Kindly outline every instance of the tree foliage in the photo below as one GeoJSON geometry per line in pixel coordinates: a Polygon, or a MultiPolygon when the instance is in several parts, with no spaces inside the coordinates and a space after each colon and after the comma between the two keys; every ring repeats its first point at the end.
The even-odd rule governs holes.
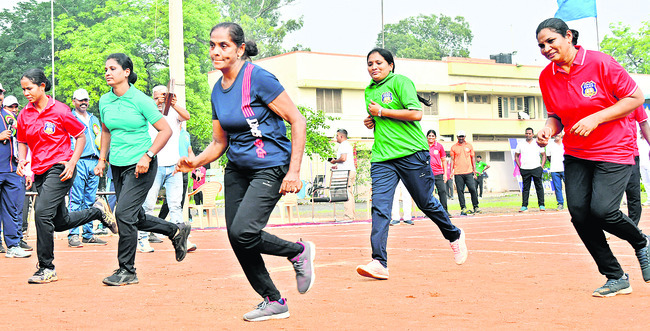
{"type": "MultiPolygon", "coordinates": [[[[439,60],[445,57],[468,57],[471,43],[473,36],[468,23],[461,15],[454,18],[443,15],[437,16],[433,14],[428,16],[423,14],[404,19],[395,24],[388,24],[384,26],[384,35],[385,47],[398,57],[418,59],[439,60]]],[[[382,33],[379,32],[376,46],[381,47],[382,43],[382,33]]]]}
{"type": "MultiPolygon", "coordinates": [[[[313,159],[315,155],[317,155],[324,159],[334,156],[335,154],[329,137],[325,136],[324,132],[331,127],[326,123],[338,120],[338,117],[329,116],[322,110],[317,110],[304,106],[298,106],[297,108],[306,119],[306,137],[305,152],[310,159],[313,159]]],[[[290,140],[291,138],[291,126],[285,122],[287,126],[287,134],[290,140]]]]}
{"type": "Polygon", "coordinates": [[[613,36],[606,36],[601,43],[601,50],[606,53],[612,55],[628,72],[643,74],[650,74],[650,21],[645,21],[638,32],[633,32],[630,27],[619,23],[610,25],[610,29],[612,30],[613,36]]]}
{"type": "MultiPolygon", "coordinates": [[[[138,76],[136,87],[149,94],[155,85],[166,85],[169,79],[168,60],[169,45],[168,12],[169,0],[58,0],[54,2],[55,30],[55,45],[56,99],[71,105],[73,91],[81,87],[89,91],[91,101],[89,110],[97,115],[99,97],[110,90],[104,79],[104,66],[106,57],[111,53],[120,52],[126,53],[134,61],[134,70],[138,76]]],[[[287,34],[302,28],[302,18],[281,22],[279,9],[296,0],[193,0],[183,2],[186,106],[191,115],[188,127],[195,150],[202,150],[212,138],[212,128],[210,94],[211,88],[208,84],[207,73],[213,69],[209,56],[209,34],[211,27],[222,21],[238,22],[243,27],[248,39],[257,41],[261,57],[276,55],[284,52],[281,43],[287,34]]],[[[48,74],[52,72],[51,63],[50,3],[38,0],[28,0],[17,3],[12,9],[5,9],[0,14],[0,81],[9,94],[17,95],[21,104],[27,103],[20,90],[20,77],[29,68],[43,68],[48,74]]]]}

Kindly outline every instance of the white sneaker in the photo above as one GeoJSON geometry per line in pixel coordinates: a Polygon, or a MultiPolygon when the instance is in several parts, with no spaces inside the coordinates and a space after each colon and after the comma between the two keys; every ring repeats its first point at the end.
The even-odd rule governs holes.
{"type": "Polygon", "coordinates": [[[7,249],[7,251],[5,255],[6,258],[26,258],[31,256],[31,252],[28,252],[24,250],[18,246],[14,246],[7,249]]]}
{"type": "Polygon", "coordinates": [[[187,240],[187,252],[192,252],[196,250],[197,249],[197,245],[193,243],[190,242],[189,237],[187,240]]]}
{"type": "Polygon", "coordinates": [[[455,263],[459,265],[463,264],[466,260],[468,256],[468,251],[465,240],[465,233],[461,228],[461,233],[459,239],[456,240],[450,243],[450,245],[454,253],[455,263]]]}
{"type": "Polygon", "coordinates": [[[138,250],[141,252],[145,253],[149,253],[154,252],[154,248],[151,247],[149,243],[148,238],[146,235],[144,238],[138,240],[138,250]]]}

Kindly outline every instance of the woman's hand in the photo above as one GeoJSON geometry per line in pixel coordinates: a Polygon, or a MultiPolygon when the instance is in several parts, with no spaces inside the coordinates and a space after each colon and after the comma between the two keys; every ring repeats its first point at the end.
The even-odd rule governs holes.
{"type": "Polygon", "coordinates": [[[284,178],[279,191],[280,194],[295,193],[299,192],[302,188],[302,182],[299,177],[299,172],[288,172],[284,178]]]}
{"type": "MultiPolygon", "coordinates": [[[[175,172],[180,172],[187,173],[193,171],[196,167],[195,157],[190,158],[188,157],[181,157],[178,162],[175,168],[175,172]]],[[[197,177],[197,181],[200,180],[200,172],[195,172],[195,177],[197,177]]]]}
{"type": "Polygon", "coordinates": [[[65,167],[63,171],[59,176],[60,177],[62,182],[63,182],[71,178],[74,174],[75,169],[76,165],[76,162],[75,162],[71,160],[67,161],[62,161],[57,163],[59,164],[63,164],[65,167]]]}
{"type": "Polygon", "coordinates": [[[106,162],[102,160],[99,160],[95,168],[94,169],[94,174],[97,176],[103,177],[105,168],[106,166],[106,162]]]}
{"type": "Polygon", "coordinates": [[[6,130],[1,132],[0,133],[0,141],[4,141],[10,139],[10,138],[12,135],[12,131],[10,130],[6,130]]]}
{"type": "Polygon", "coordinates": [[[135,177],[138,178],[139,174],[143,174],[148,172],[150,163],[151,162],[151,158],[145,154],[141,158],[136,165],[135,172],[135,177]]]}
{"type": "Polygon", "coordinates": [[[26,160],[21,160],[18,162],[18,166],[16,172],[20,177],[25,176],[25,167],[31,162],[26,160]]]}
{"type": "Polygon", "coordinates": [[[571,128],[570,133],[578,135],[583,137],[587,137],[600,123],[597,113],[585,117],[579,121],[571,128]]]}
{"type": "Polygon", "coordinates": [[[548,143],[548,142],[552,135],[550,127],[545,127],[537,132],[537,144],[541,147],[545,147],[548,143]]]}
{"type": "Polygon", "coordinates": [[[372,116],[380,116],[379,113],[382,108],[379,104],[374,101],[371,101],[368,107],[368,110],[372,116]]]}
{"type": "Polygon", "coordinates": [[[33,181],[31,176],[27,176],[26,178],[25,176],[25,182],[26,190],[28,190],[32,187],[33,181]]]}
{"type": "Polygon", "coordinates": [[[372,116],[369,115],[369,116],[364,119],[364,125],[369,129],[374,129],[375,125],[375,122],[372,116]]]}

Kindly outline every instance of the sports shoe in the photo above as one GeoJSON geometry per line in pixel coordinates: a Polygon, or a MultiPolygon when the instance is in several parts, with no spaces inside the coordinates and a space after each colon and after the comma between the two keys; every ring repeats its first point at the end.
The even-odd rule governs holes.
{"type": "Polygon", "coordinates": [[[23,240],[21,239],[19,244],[20,248],[21,248],[26,251],[33,251],[33,248],[29,245],[23,240]]]}
{"type": "Polygon", "coordinates": [[[193,252],[197,250],[197,245],[193,243],[188,239],[186,244],[187,250],[187,252],[193,252]]]}
{"type": "Polygon", "coordinates": [[[31,256],[31,253],[24,250],[18,246],[13,246],[15,247],[10,247],[7,249],[5,257],[8,258],[27,258],[31,256]]]}
{"type": "Polygon", "coordinates": [[[109,229],[114,234],[118,233],[118,228],[116,223],[115,218],[108,205],[102,198],[98,198],[93,205],[93,206],[101,211],[102,215],[100,220],[104,227],[109,229]]]}
{"type": "Polygon", "coordinates": [[[42,268],[38,267],[40,268],[35,272],[33,276],[28,279],[28,283],[33,284],[42,284],[57,281],[58,279],[55,269],[46,268],[42,268]]]}
{"type": "Polygon", "coordinates": [[[107,235],[109,234],[107,229],[103,227],[103,225],[101,225],[102,227],[100,228],[99,226],[94,232],[94,234],[100,236],[107,235]]]}
{"type": "Polygon", "coordinates": [[[411,225],[414,225],[414,222],[411,220],[404,220],[404,223],[411,225]]]}
{"type": "Polygon", "coordinates": [[[190,234],[191,230],[191,225],[184,223],[177,223],[178,229],[175,235],[171,239],[174,249],[175,247],[176,259],[178,262],[182,261],[185,257],[187,253],[187,246],[188,238],[190,234]]]}
{"type": "Polygon", "coordinates": [[[77,235],[73,235],[68,238],[68,243],[69,247],[74,248],[79,248],[83,247],[83,245],[79,239],[79,236],[77,235]]]}
{"type": "Polygon", "coordinates": [[[105,241],[96,237],[97,236],[93,236],[90,238],[83,238],[82,241],[83,244],[98,245],[105,245],[109,244],[105,241]]]}
{"type": "Polygon", "coordinates": [[[375,259],[366,265],[361,265],[357,266],[357,273],[362,276],[383,280],[387,280],[389,276],[389,272],[388,268],[383,266],[378,260],[375,259]]]}
{"type": "Polygon", "coordinates": [[[310,290],[315,279],[315,273],[313,263],[315,256],[315,245],[311,242],[299,240],[297,243],[303,246],[303,252],[288,260],[293,264],[296,275],[297,288],[299,293],[303,294],[310,290]]]}
{"type": "Polygon", "coordinates": [[[398,220],[391,220],[389,224],[390,226],[399,225],[400,221],[398,220]]]}
{"type": "Polygon", "coordinates": [[[136,273],[132,273],[124,269],[120,268],[120,269],[115,270],[111,276],[107,277],[103,280],[103,283],[110,286],[120,286],[134,284],[138,284],[139,282],[136,273]]]}
{"type": "Polygon", "coordinates": [[[650,238],[646,237],[646,246],[640,249],[635,252],[641,267],[643,278],[645,282],[650,282],[650,238]]]}
{"type": "Polygon", "coordinates": [[[558,204],[557,210],[563,210],[564,208],[563,204],[558,204]]]}
{"type": "Polygon", "coordinates": [[[624,276],[619,279],[608,279],[606,283],[601,287],[595,290],[592,295],[595,297],[609,297],[614,296],[618,294],[628,294],[632,293],[632,287],[630,286],[628,274],[624,274],[624,276]]]}
{"type": "Polygon", "coordinates": [[[464,209],[461,209],[461,211],[460,215],[463,216],[467,216],[472,214],[472,211],[466,208],[462,208],[464,209]]]}
{"type": "Polygon", "coordinates": [[[148,239],[149,243],[163,243],[163,240],[158,237],[155,233],[151,232],[152,233],[149,233],[148,239]]]}
{"type": "Polygon", "coordinates": [[[542,213],[543,212],[546,210],[544,205],[540,206],[539,205],[539,209],[542,213]]]}
{"type": "Polygon", "coordinates": [[[3,245],[0,244],[0,253],[6,253],[6,250],[3,245]]]}
{"type": "Polygon", "coordinates": [[[143,238],[138,240],[138,250],[143,253],[150,253],[154,252],[154,248],[152,248],[149,244],[148,240],[145,238],[143,238]]]}
{"type": "Polygon", "coordinates": [[[450,243],[450,247],[452,248],[454,255],[455,263],[459,265],[463,264],[466,260],[468,256],[468,250],[466,245],[465,236],[465,232],[460,228],[461,232],[460,237],[456,240],[450,243]]]}
{"type": "Polygon", "coordinates": [[[528,208],[523,206],[522,206],[520,210],[518,211],[521,212],[527,212],[528,210],[528,208]]]}
{"type": "Polygon", "coordinates": [[[475,214],[479,214],[483,212],[477,207],[475,209],[474,207],[473,213],[475,214]]]}
{"type": "Polygon", "coordinates": [[[281,319],[288,318],[290,315],[287,303],[287,299],[281,299],[278,301],[270,301],[267,296],[253,311],[247,313],[242,317],[246,321],[263,321],[271,319],[281,319]]]}

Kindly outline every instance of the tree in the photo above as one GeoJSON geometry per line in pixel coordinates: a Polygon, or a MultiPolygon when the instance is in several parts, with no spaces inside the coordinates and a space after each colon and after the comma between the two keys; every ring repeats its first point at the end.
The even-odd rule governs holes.
{"type": "Polygon", "coordinates": [[[620,23],[610,25],[610,29],[612,30],[613,36],[606,36],[601,43],[601,50],[606,53],[612,55],[628,72],[643,74],[650,74],[650,21],[645,21],[637,33],[631,31],[631,28],[620,23]]]}
{"type": "MultiPolygon", "coordinates": [[[[471,43],[473,36],[468,24],[463,17],[459,16],[453,18],[443,15],[437,16],[433,14],[428,16],[423,14],[407,18],[395,24],[388,24],[384,26],[385,47],[398,57],[420,59],[439,60],[445,57],[468,57],[471,43]]],[[[382,34],[378,33],[377,48],[382,46],[382,34]]]]}

